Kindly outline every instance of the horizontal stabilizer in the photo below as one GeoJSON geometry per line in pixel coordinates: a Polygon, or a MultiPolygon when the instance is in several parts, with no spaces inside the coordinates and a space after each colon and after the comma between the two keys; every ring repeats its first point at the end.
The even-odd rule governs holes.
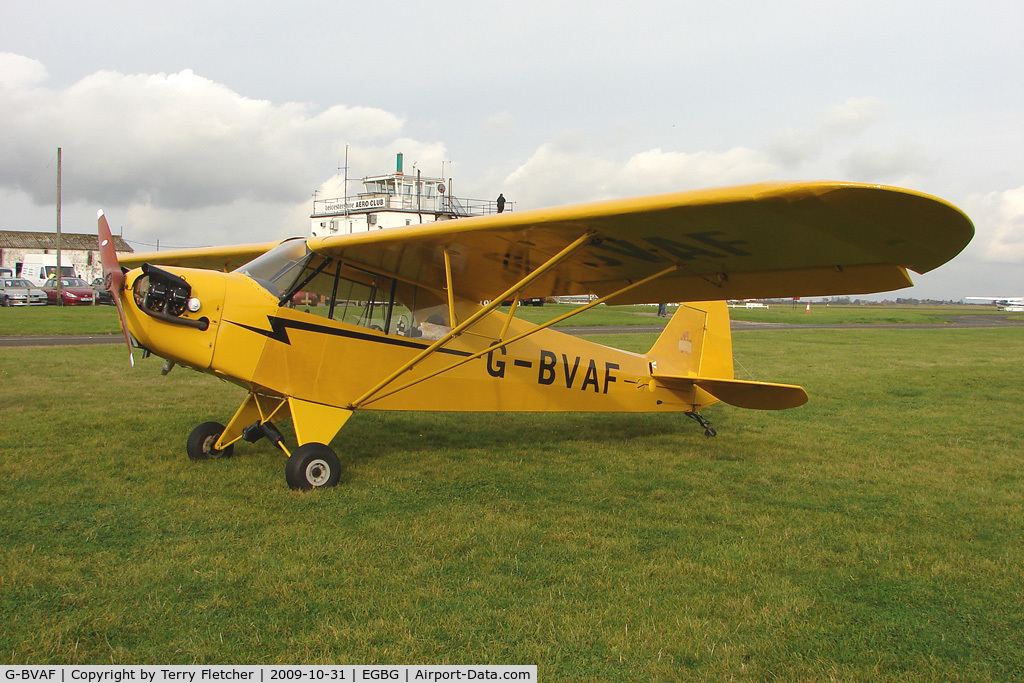
{"type": "Polygon", "coordinates": [[[661,385],[669,389],[688,390],[695,386],[705,391],[720,400],[734,406],[747,409],[776,410],[788,409],[800,406],[807,402],[808,396],[801,386],[731,379],[724,379],[662,375],[655,374],[651,376],[661,385]]]}

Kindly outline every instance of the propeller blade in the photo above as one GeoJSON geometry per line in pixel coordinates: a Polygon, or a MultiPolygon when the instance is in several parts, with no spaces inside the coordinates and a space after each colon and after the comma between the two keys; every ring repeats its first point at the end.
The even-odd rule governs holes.
{"type": "Polygon", "coordinates": [[[118,312],[122,331],[129,349],[130,364],[134,368],[133,348],[123,308],[122,298],[125,276],[119,264],[114,243],[108,223],[101,209],[97,214],[98,224],[98,240],[104,279],[105,288],[111,294],[118,312]]]}

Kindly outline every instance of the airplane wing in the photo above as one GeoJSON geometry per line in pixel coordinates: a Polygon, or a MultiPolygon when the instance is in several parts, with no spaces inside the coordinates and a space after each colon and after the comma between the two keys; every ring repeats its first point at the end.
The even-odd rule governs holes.
{"type": "Polygon", "coordinates": [[[968,300],[987,301],[991,303],[1000,304],[1000,303],[1007,304],[1019,304],[1024,303],[1024,297],[973,297],[969,296],[964,298],[968,300]]]}
{"type": "Polygon", "coordinates": [[[437,286],[446,281],[445,249],[450,259],[454,294],[469,300],[493,299],[580,237],[590,235],[588,243],[518,292],[521,297],[590,294],[604,296],[675,265],[676,270],[609,300],[613,304],[826,295],[860,294],[898,289],[912,284],[906,269],[924,274],[956,256],[975,233],[968,216],[939,198],[899,188],[836,182],[772,183],[704,190],[478,217],[346,235],[309,239],[307,245],[314,251],[405,280],[437,286]]]}
{"type": "Polygon", "coordinates": [[[272,242],[253,244],[169,250],[145,253],[118,254],[119,265],[131,268],[138,267],[146,263],[201,268],[228,272],[256,258],[279,244],[281,240],[272,242]]]}

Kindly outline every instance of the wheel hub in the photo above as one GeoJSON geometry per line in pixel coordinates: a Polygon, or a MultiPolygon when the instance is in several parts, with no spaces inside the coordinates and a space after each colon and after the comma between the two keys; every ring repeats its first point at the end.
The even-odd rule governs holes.
{"type": "Polygon", "coordinates": [[[326,483],[330,478],[331,473],[330,468],[327,462],[321,459],[317,459],[308,463],[305,469],[306,480],[314,487],[319,487],[326,483]]]}

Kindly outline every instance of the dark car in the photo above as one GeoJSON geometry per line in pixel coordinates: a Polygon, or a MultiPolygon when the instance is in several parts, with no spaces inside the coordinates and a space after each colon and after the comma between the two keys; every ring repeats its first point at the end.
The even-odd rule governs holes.
{"type": "Polygon", "coordinates": [[[82,278],[70,277],[60,278],[61,290],[58,294],[57,277],[51,277],[44,283],[43,288],[47,295],[48,303],[52,305],[92,305],[95,297],[93,288],[82,278]]]}
{"type": "Polygon", "coordinates": [[[97,304],[102,305],[114,305],[113,297],[105,287],[103,278],[95,278],[92,283],[91,286],[95,293],[95,299],[97,304]]]}
{"type": "MultiPolygon", "coordinates": [[[[545,298],[524,298],[520,300],[520,305],[529,306],[543,306],[545,302],[545,298]]],[[[509,306],[513,303],[513,299],[507,299],[502,302],[501,306],[509,306]]]]}

